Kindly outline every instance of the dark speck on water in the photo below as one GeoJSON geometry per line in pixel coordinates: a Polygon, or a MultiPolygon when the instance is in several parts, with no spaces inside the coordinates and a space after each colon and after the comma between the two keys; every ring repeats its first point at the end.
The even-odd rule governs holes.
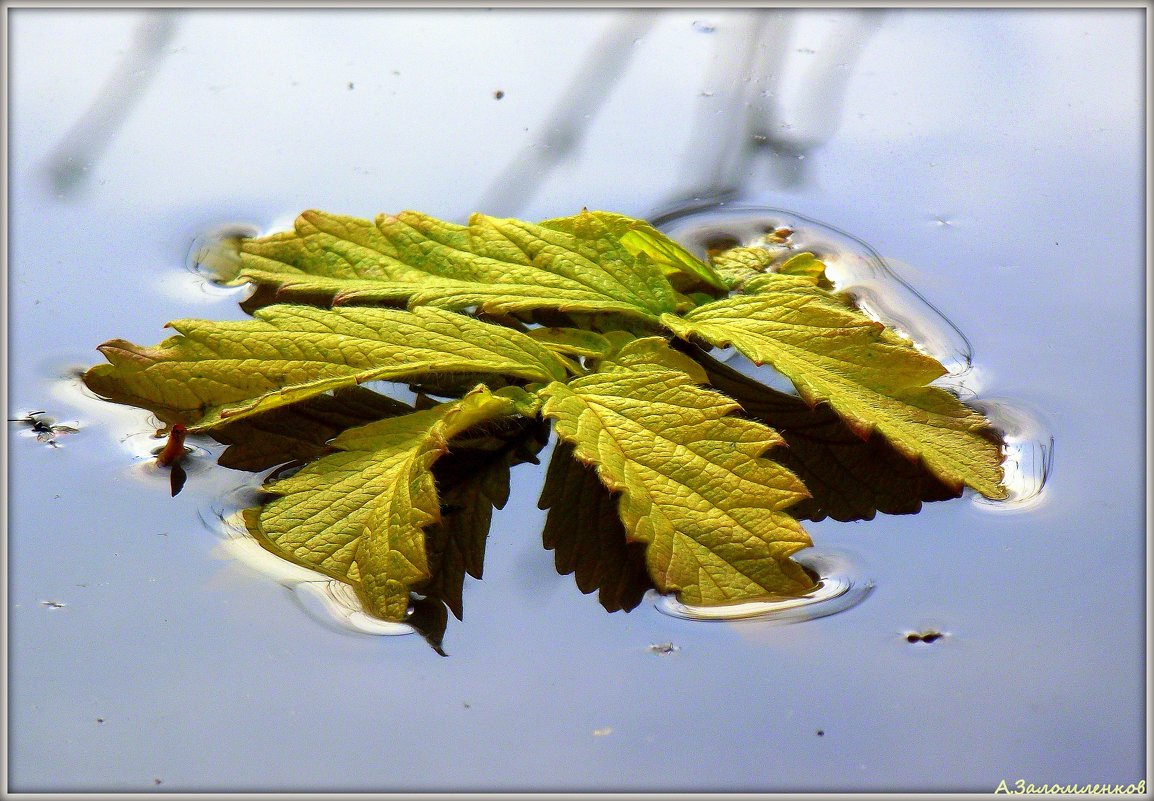
{"type": "Polygon", "coordinates": [[[929,630],[924,632],[910,632],[905,635],[906,641],[912,644],[921,642],[927,644],[932,643],[946,635],[937,631],[929,630]]]}
{"type": "Polygon", "coordinates": [[[502,90],[496,90],[493,95],[495,99],[500,100],[505,96],[505,92],[502,90]]]}

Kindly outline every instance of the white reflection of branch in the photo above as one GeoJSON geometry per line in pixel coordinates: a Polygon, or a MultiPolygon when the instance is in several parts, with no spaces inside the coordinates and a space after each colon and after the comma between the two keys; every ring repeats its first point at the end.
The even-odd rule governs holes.
{"type": "Polygon", "coordinates": [[[734,199],[742,195],[754,176],[757,155],[768,157],[772,184],[785,187],[806,183],[808,173],[806,157],[836,134],[850,76],[868,40],[881,23],[882,12],[871,10],[844,12],[825,19],[834,24],[818,47],[792,51],[787,48],[797,32],[798,12],[788,9],[775,11],[734,12],[728,23],[718,27],[717,58],[708,79],[681,171],[690,178],[653,217],[665,217],[688,204],[734,199]],[[809,64],[799,68],[802,56],[809,64]]]}
{"type": "Polygon", "coordinates": [[[755,96],[770,90],[759,88],[776,77],[775,61],[781,61],[791,22],[788,11],[743,10],[717,14],[712,17],[715,57],[706,77],[680,172],[687,178],[679,193],[683,197],[704,198],[733,194],[744,180],[749,160],[749,110],[755,96]],[[762,68],[756,76],[754,70],[758,65],[762,68]]]}
{"type": "Polygon", "coordinates": [[[57,192],[72,193],[80,187],[90,166],[100,157],[138,101],[166,55],[165,48],[172,39],[178,26],[179,12],[168,10],[149,10],[135,32],[132,44],[105,83],[95,100],[59,143],[48,158],[46,168],[57,192]]]}
{"type": "Polygon", "coordinates": [[[807,175],[804,157],[831,139],[838,129],[849,80],[868,41],[882,23],[882,10],[841,11],[842,16],[831,18],[835,25],[827,29],[824,41],[807,53],[806,64],[788,84],[781,81],[780,59],[760,69],[763,74],[776,74],[775,92],[755,96],[749,111],[749,141],[765,147],[776,156],[791,160],[792,164],[778,164],[777,180],[786,185],[802,183],[807,175]],[[787,85],[790,91],[787,105],[779,102],[787,85]],[[782,113],[783,104],[789,117],[782,113]]]}
{"type": "Polygon", "coordinates": [[[513,215],[526,205],[532,194],[544,181],[549,171],[572,154],[578,146],[592,117],[604,102],[621,76],[636,50],[634,44],[656,21],[657,11],[650,10],[626,12],[617,17],[593,48],[589,56],[543,125],[544,135],[521,150],[506,167],[475,206],[488,214],[500,216],[513,215]]]}

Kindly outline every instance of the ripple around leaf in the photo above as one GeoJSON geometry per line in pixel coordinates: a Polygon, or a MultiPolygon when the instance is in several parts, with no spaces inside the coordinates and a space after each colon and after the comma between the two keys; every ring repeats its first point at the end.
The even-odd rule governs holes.
{"type": "Polygon", "coordinates": [[[896,272],[879,252],[862,239],[828,224],[790,210],[737,203],[723,204],[697,204],[672,210],[660,218],[659,227],[699,256],[708,253],[713,242],[729,247],[743,245],[768,248],[785,256],[804,251],[812,252],[825,263],[827,274],[836,288],[853,297],[870,316],[903,333],[944,364],[951,374],[963,372],[973,363],[972,345],[955,324],[896,272]],[[775,231],[786,232],[776,237],[775,231]]]}
{"type": "Polygon", "coordinates": [[[689,620],[730,622],[747,621],[762,623],[794,623],[824,617],[844,611],[861,603],[874,589],[874,580],[867,578],[852,558],[843,553],[815,547],[798,553],[794,560],[819,577],[816,586],[804,595],[776,600],[703,607],[684,604],[672,596],[661,596],[655,603],[656,608],[664,614],[689,620]]]}
{"type": "Polygon", "coordinates": [[[997,512],[1012,512],[1033,510],[1045,503],[1048,497],[1046,490],[1053,469],[1055,442],[1051,429],[1041,413],[1017,401],[997,398],[987,398],[973,402],[990,420],[1003,437],[1004,466],[1006,478],[1004,482],[1009,494],[1005,500],[994,501],[975,495],[974,502],[981,508],[997,512]]]}

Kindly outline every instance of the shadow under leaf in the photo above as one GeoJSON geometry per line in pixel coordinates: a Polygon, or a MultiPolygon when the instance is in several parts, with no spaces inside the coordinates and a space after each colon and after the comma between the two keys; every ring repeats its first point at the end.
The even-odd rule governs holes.
{"type": "Polygon", "coordinates": [[[639,605],[646,592],[654,587],[646,568],[644,543],[629,543],[617,510],[617,497],[604,487],[593,468],[575,460],[572,445],[558,442],[549,465],[538,508],[548,510],[543,536],[544,547],[555,551],[555,567],[561,575],[574,574],[578,588],[587,595],[597,589],[599,602],[608,611],[629,611],[639,605]]]}
{"type": "Polygon", "coordinates": [[[411,406],[360,386],[339,388],[331,394],[318,395],[304,401],[227,423],[207,432],[217,441],[228,446],[218,458],[218,464],[232,469],[259,472],[280,465],[294,465],[313,460],[328,452],[327,443],[346,429],[414,411],[411,406]]]}
{"type": "Polygon", "coordinates": [[[892,514],[911,514],[919,512],[923,503],[960,497],[961,492],[936,478],[920,460],[912,460],[895,449],[884,437],[876,433],[864,439],[850,429],[826,402],[812,408],[801,398],[775,390],[715,360],[695,346],[686,345],[695,359],[705,368],[712,386],[741,404],[744,415],[776,429],[786,441],[786,446],[773,448],[766,455],[795,472],[812,495],[788,510],[795,518],[816,521],[829,517],[839,521],[872,520],[877,512],[892,514]]]}
{"type": "Polygon", "coordinates": [[[423,636],[438,653],[445,655],[442,644],[450,610],[458,620],[463,620],[463,586],[466,575],[481,580],[486,543],[494,509],[502,509],[508,501],[511,468],[522,463],[538,463],[536,456],[548,439],[548,427],[537,418],[506,422],[497,428],[489,425],[464,433],[450,442],[450,451],[432,466],[441,506],[441,522],[425,529],[425,547],[430,577],[413,595],[412,612],[406,621],[423,636]]]}

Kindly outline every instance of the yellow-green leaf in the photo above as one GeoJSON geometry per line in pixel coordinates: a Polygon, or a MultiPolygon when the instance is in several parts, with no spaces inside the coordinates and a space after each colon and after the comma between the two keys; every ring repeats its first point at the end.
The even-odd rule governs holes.
{"type": "Polygon", "coordinates": [[[293,475],[264,487],[277,498],[262,507],[246,510],[245,519],[250,531],[264,547],[279,556],[354,586],[367,612],[387,620],[402,621],[408,608],[410,589],[430,580],[424,530],[442,520],[432,466],[447,451],[450,438],[482,422],[516,413],[517,402],[481,386],[458,401],[347,430],[331,443],[336,452],[309,464],[293,475]]]}
{"type": "Polygon", "coordinates": [[[861,437],[877,430],[910,460],[923,459],[934,475],[956,489],[966,484],[989,498],[1004,498],[1000,446],[989,436],[989,421],[945,390],[928,384],[946,373],[939,362],[915,349],[912,344],[817,287],[793,283],[795,276],[765,276],[780,279],[780,286],[764,286],[758,294],[735,296],[699,307],[682,317],[667,314],[662,321],[681,338],[699,337],[716,346],[732,345],[758,364],[769,363],[793,382],[802,398],[812,405],[826,401],[861,437]]]}
{"type": "Polygon", "coordinates": [[[841,521],[872,519],[878,511],[890,514],[909,514],[919,512],[924,501],[935,501],[958,497],[962,489],[948,487],[928,470],[921,460],[912,460],[897,451],[885,437],[877,436],[864,439],[854,433],[826,402],[812,407],[799,397],[774,390],[698,351],[695,355],[706,369],[710,386],[741,403],[741,414],[770,426],[784,438],[785,444],[766,454],[792,471],[802,480],[812,496],[789,508],[790,514],[799,519],[820,520],[828,516],[841,521]]]}
{"type": "Polygon", "coordinates": [[[662,337],[627,338],[618,336],[613,338],[617,349],[599,367],[599,372],[607,372],[620,369],[633,370],[648,368],[679,371],[688,375],[694,383],[704,384],[708,382],[708,376],[699,364],[691,357],[670,347],[668,340],[662,337]]]}
{"type": "Polygon", "coordinates": [[[96,393],[116,401],[149,408],[167,420],[196,421],[195,431],[208,429],[227,421],[298,402],[325,392],[370,381],[407,379],[431,374],[484,373],[518,377],[532,382],[563,378],[565,369],[547,349],[521,332],[438,309],[421,308],[411,311],[369,308],[318,309],[310,306],[278,305],[258,310],[253,321],[229,322],[182,320],[168,324],[180,334],[154,347],[142,347],[116,339],[99,347],[110,362],[90,369],[84,382],[96,393]]]}
{"type": "Polygon", "coordinates": [[[603,336],[595,332],[574,328],[546,327],[533,329],[526,332],[528,336],[543,344],[554,352],[583,357],[597,357],[604,356],[610,348],[608,340],[603,336]]]}
{"type": "Polygon", "coordinates": [[[775,259],[775,254],[763,248],[755,247],[733,247],[712,256],[712,267],[724,280],[729,288],[738,289],[744,286],[746,282],[766,272],[775,259]]]}
{"type": "Polygon", "coordinates": [[[801,252],[789,258],[776,269],[778,273],[784,275],[804,276],[813,279],[815,283],[825,277],[825,264],[812,253],[808,252],[801,252]]]}
{"type": "Polygon", "coordinates": [[[573,445],[576,459],[596,466],[598,477],[611,492],[620,493],[619,512],[630,541],[645,543],[647,568],[658,590],[677,593],[687,603],[708,605],[803,593],[812,587],[812,578],[789,556],[812,543],[803,528],[783,510],[808,495],[800,482],[782,466],[760,457],[766,449],[782,441],[770,428],[729,415],[738,405],[724,396],[696,385],[687,373],[648,366],[593,374],[565,384],[554,382],[541,390],[543,414],[554,420],[559,438],[573,445]]]}
{"type": "Polygon", "coordinates": [[[240,267],[229,279],[231,283],[251,282],[277,285],[283,292],[333,296],[336,302],[407,302],[410,306],[431,305],[458,310],[475,306],[492,315],[537,309],[599,313],[614,312],[651,320],[677,307],[676,293],[659,268],[646,258],[634,256],[602,221],[588,212],[545,226],[475,214],[465,227],[413,212],[379,216],[372,221],[309,210],[298,217],[294,231],[241,242],[240,267]]]}
{"type": "MultiPolygon", "coordinates": [[[[589,213],[607,228],[629,252],[636,256],[643,254],[656,264],[667,274],[684,274],[724,292],[727,288],[726,283],[714,269],[694,256],[690,252],[645,221],[610,212],[595,211],[589,213]]],[[[571,230],[573,217],[542,221],[541,226],[564,230],[571,230]]]]}

